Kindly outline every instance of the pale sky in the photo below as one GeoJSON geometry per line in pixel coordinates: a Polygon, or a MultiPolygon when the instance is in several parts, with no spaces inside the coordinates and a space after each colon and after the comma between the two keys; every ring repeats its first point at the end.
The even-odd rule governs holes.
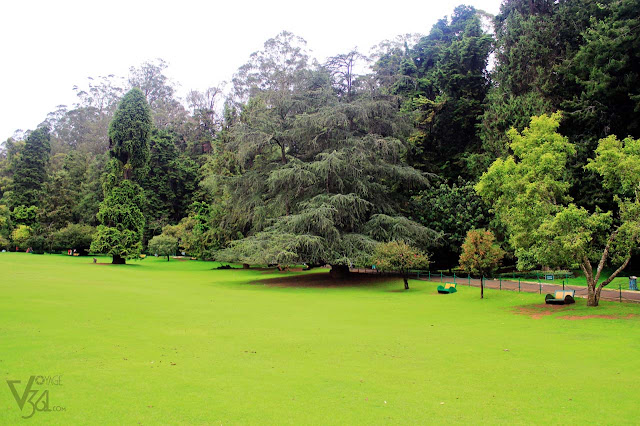
{"type": "Polygon", "coordinates": [[[330,56],[350,51],[354,46],[367,55],[372,46],[400,34],[413,33],[427,34],[434,23],[445,15],[450,15],[458,4],[467,4],[493,14],[498,13],[500,0],[400,0],[388,1],[334,0],[308,1],[293,0],[235,1],[231,0],[219,1],[112,0],[100,2],[93,0],[5,0],[0,6],[0,50],[2,61],[0,68],[0,142],[12,135],[16,129],[33,129],[61,104],[72,105],[76,100],[73,85],[85,87],[89,77],[113,74],[127,77],[129,68],[155,58],[162,58],[170,64],[165,74],[181,85],[179,94],[194,89],[202,90],[230,79],[239,66],[245,63],[252,52],[260,50],[264,42],[285,29],[305,39],[314,56],[320,60],[330,56]]]}

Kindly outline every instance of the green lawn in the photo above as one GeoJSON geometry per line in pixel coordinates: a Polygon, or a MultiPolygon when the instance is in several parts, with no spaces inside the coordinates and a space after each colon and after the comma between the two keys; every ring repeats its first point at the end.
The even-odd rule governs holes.
{"type": "MultiPolygon", "coordinates": [[[[545,274],[540,274],[539,281],[535,278],[522,278],[522,282],[537,282],[562,285],[563,283],[567,285],[582,286],[586,287],[587,283],[586,278],[582,272],[576,272],[576,277],[572,276],[567,279],[564,274],[558,275],[554,275],[554,280],[545,280],[545,274]]],[[[624,290],[629,288],[629,278],[626,272],[623,271],[621,277],[620,275],[613,279],[605,288],[610,289],[619,289],[620,287],[624,290]]],[[[609,277],[613,270],[604,270],[598,281],[600,283],[609,277]]],[[[519,278],[513,278],[505,274],[502,279],[506,280],[517,281],[519,278]]]]}
{"type": "Polygon", "coordinates": [[[212,270],[216,263],[165,261],[153,258],[125,266],[93,265],[90,258],[2,253],[0,257],[0,376],[0,424],[297,424],[536,423],[540,424],[637,423],[639,411],[640,306],[603,302],[601,307],[587,309],[582,300],[566,311],[536,319],[515,312],[518,306],[542,303],[541,295],[486,290],[486,300],[479,300],[479,288],[460,287],[457,294],[437,295],[435,283],[411,281],[412,290],[404,293],[401,281],[364,286],[290,288],[250,283],[275,276],[258,271],[212,270]],[[22,380],[20,392],[30,375],[62,376],[62,386],[49,386],[50,406],[65,407],[63,412],[37,412],[30,420],[23,420],[5,380],[22,380]],[[610,315],[617,319],[597,318],[570,321],[559,317],[565,315],[610,315]]]}

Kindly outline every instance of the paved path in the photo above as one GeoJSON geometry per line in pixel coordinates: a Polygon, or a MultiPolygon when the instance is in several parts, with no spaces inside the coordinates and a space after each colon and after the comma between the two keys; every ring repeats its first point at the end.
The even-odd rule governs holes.
{"type": "MultiPolygon", "coordinates": [[[[545,295],[548,293],[553,294],[555,291],[563,289],[562,285],[540,282],[522,281],[520,282],[511,280],[485,279],[485,288],[527,292],[545,295]]],[[[640,291],[633,291],[622,289],[605,287],[602,291],[601,296],[601,300],[622,301],[640,303],[640,291]]],[[[455,282],[460,286],[469,286],[480,287],[480,279],[456,277],[455,282]]],[[[564,285],[564,288],[570,290],[575,290],[576,297],[587,298],[587,286],[564,285]]],[[[427,281],[438,282],[454,282],[454,277],[443,276],[441,281],[440,275],[432,275],[430,279],[426,276],[421,275],[418,279],[427,281]]],[[[352,269],[352,272],[377,274],[378,271],[360,268],[361,269],[352,269]]]]}

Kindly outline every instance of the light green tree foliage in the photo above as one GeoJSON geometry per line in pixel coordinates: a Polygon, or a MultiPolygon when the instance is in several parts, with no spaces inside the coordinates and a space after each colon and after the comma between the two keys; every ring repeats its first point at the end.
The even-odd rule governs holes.
{"type": "Polygon", "coordinates": [[[530,126],[524,130],[522,134],[513,129],[507,133],[514,156],[497,159],[476,185],[476,189],[483,199],[491,206],[497,220],[505,225],[509,238],[509,242],[514,249],[519,269],[529,269],[540,263],[538,249],[542,249],[546,243],[540,244],[539,228],[543,222],[560,211],[564,205],[571,201],[567,193],[569,186],[566,165],[569,157],[575,153],[574,147],[562,136],[556,132],[559,125],[560,114],[532,118],[530,126]]]}
{"type": "Polygon", "coordinates": [[[214,257],[213,252],[222,248],[222,244],[225,240],[225,236],[219,225],[221,212],[217,208],[216,204],[210,205],[204,202],[194,202],[191,207],[191,210],[188,216],[184,218],[176,225],[168,225],[164,227],[161,235],[165,235],[173,237],[177,239],[180,249],[191,256],[203,259],[209,259],[214,257]]]}
{"type": "Polygon", "coordinates": [[[178,247],[178,238],[168,235],[156,235],[149,241],[148,246],[149,252],[163,256],[167,256],[167,261],[169,261],[171,255],[175,254],[178,247]]]}
{"type": "Polygon", "coordinates": [[[365,80],[350,75],[356,55],[348,55],[349,61],[332,61],[330,70],[310,67],[303,51],[294,44],[295,38],[286,32],[265,44],[265,51],[255,54],[236,81],[250,96],[232,130],[230,147],[236,152],[241,173],[225,178],[230,196],[231,216],[248,237],[235,243],[231,249],[219,254],[219,259],[240,260],[247,263],[298,263],[345,265],[365,263],[378,241],[405,239],[424,248],[431,243],[436,233],[400,215],[400,205],[404,200],[402,190],[424,186],[429,182],[422,173],[406,165],[406,144],[403,139],[409,134],[399,114],[397,101],[381,94],[365,80]]]}
{"type": "Polygon", "coordinates": [[[28,241],[32,234],[32,228],[26,225],[19,225],[12,231],[11,238],[12,244],[19,248],[24,250],[24,249],[28,248],[28,241]]]}
{"type": "Polygon", "coordinates": [[[598,306],[601,289],[617,276],[628,263],[633,246],[637,243],[640,230],[640,206],[633,190],[638,184],[638,178],[620,168],[617,160],[633,162],[637,151],[637,141],[629,139],[624,143],[610,137],[601,141],[594,160],[588,166],[605,178],[605,188],[616,190],[625,197],[618,196],[618,210],[604,211],[597,209],[593,213],[575,205],[567,194],[569,185],[566,165],[569,157],[574,154],[576,148],[557,132],[560,116],[555,114],[551,116],[532,117],[530,126],[521,133],[513,130],[509,132],[510,146],[515,154],[507,159],[497,159],[476,185],[477,192],[492,206],[497,218],[506,228],[510,243],[518,259],[518,268],[525,269],[540,265],[555,267],[580,265],[587,278],[589,306],[598,306]],[[618,267],[611,276],[598,285],[601,273],[607,261],[615,262],[618,267]],[[597,267],[591,265],[595,260],[597,267]]]}
{"type": "Polygon", "coordinates": [[[420,250],[402,241],[392,241],[390,242],[377,244],[372,258],[372,262],[376,267],[382,271],[386,271],[399,272],[403,278],[405,290],[409,290],[408,277],[410,270],[423,270],[428,268],[429,264],[429,259],[427,254],[420,250]]]}
{"type": "Polygon", "coordinates": [[[28,207],[23,205],[15,207],[11,213],[11,218],[13,223],[20,224],[24,224],[30,226],[36,225],[39,211],[38,207],[32,205],[28,207]]]}
{"type": "Polygon", "coordinates": [[[138,257],[142,250],[142,239],[145,222],[143,211],[145,203],[143,189],[133,179],[140,180],[148,170],[149,152],[149,139],[151,131],[151,112],[146,100],[140,89],[134,88],[124,96],[110,125],[109,133],[112,159],[108,165],[108,173],[103,184],[104,196],[97,217],[101,224],[91,245],[91,251],[98,253],[107,253],[113,257],[113,263],[125,263],[125,259],[138,257]]]}

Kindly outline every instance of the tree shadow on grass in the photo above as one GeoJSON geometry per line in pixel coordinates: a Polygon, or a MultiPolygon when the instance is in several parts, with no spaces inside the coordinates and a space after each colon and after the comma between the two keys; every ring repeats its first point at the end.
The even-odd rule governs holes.
{"type": "Polygon", "coordinates": [[[382,276],[373,276],[370,274],[361,274],[353,273],[344,278],[334,279],[327,273],[313,273],[263,279],[252,281],[251,284],[263,285],[277,287],[312,288],[327,288],[364,287],[368,288],[386,286],[389,282],[394,280],[394,277],[382,276]]]}
{"type": "Polygon", "coordinates": [[[139,267],[144,265],[137,263],[118,264],[114,264],[110,262],[106,263],[92,263],[92,262],[88,264],[96,265],[120,267],[139,267]]]}

